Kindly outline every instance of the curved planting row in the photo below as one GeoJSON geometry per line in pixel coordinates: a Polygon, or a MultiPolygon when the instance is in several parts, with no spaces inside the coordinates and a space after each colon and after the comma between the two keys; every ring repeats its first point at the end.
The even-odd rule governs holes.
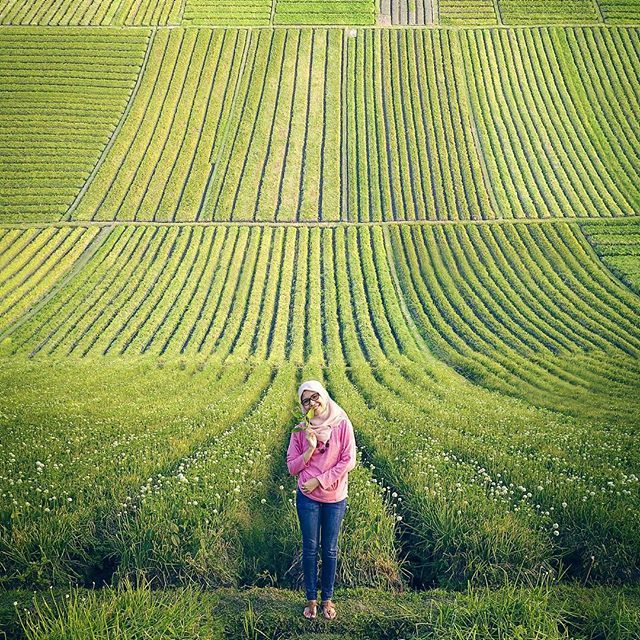
{"type": "Polygon", "coordinates": [[[489,187],[503,214],[510,217],[585,216],[603,216],[631,214],[637,211],[640,200],[637,114],[640,108],[636,83],[632,79],[640,64],[637,31],[624,29],[529,29],[460,31],[460,41],[464,58],[468,61],[466,79],[475,123],[485,162],[489,187]]]}
{"type": "Polygon", "coordinates": [[[43,229],[0,229],[0,331],[5,329],[25,312],[59,280],[73,265],[97,234],[98,228],[54,228],[50,227],[43,229]]]}
{"type": "Polygon", "coordinates": [[[178,29],[157,31],[150,53],[146,71],[135,99],[119,134],[73,215],[80,219],[129,219],[158,220],[194,219],[197,215],[210,172],[209,155],[224,132],[223,126],[237,79],[247,36],[247,31],[178,29]]]}
{"type": "Polygon", "coordinates": [[[368,270],[370,251],[362,241],[366,230],[353,228],[335,233],[323,252],[322,307],[331,363],[326,373],[331,391],[350,413],[361,445],[365,445],[369,461],[380,467],[383,480],[401,493],[398,509],[407,522],[406,538],[411,570],[419,582],[461,587],[469,580],[500,582],[505,579],[529,581],[545,580],[562,572],[561,558],[573,573],[597,579],[624,579],[638,575],[640,564],[634,527],[639,508],[638,477],[633,473],[638,461],[629,427],[633,420],[613,431],[531,407],[525,403],[473,387],[427,355],[415,364],[390,345],[385,359],[381,347],[413,338],[393,297],[384,294],[390,275],[384,264],[368,270]],[[351,256],[344,266],[343,255],[351,256]]]}
{"type": "MultiPolygon", "coordinates": [[[[324,256],[334,242],[343,242],[343,231],[330,229],[252,227],[137,227],[117,226],[80,273],[4,341],[3,350],[38,355],[141,354],[210,354],[217,359],[244,360],[249,357],[257,360],[332,363],[333,342],[340,336],[328,335],[322,320],[319,293],[325,273],[324,256]]],[[[362,229],[362,244],[370,259],[367,269],[384,269],[386,304],[394,304],[395,319],[401,324],[397,296],[389,277],[381,231],[362,229]]],[[[381,357],[388,349],[420,355],[414,336],[395,337],[388,328],[381,357]]],[[[378,300],[380,294],[372,289],[370,295],[378,300]]]]}
{"type": "Polygon", "coordinates": [[[633,289],[636,293],[640,293],[640,221],[636,220],[619,221],[601,224],[581,224],[581,229],[598,255],[614,274],[633,289]]]}
{"type": "Polygon", "coordinates": [[[406,524],[404,540],[414,578],[421,584],[461,588],[469,579],[480,584],[510,581],[530,583],[562,577],[564,570],[583,579],[624,581],[638,579],[640,559],[634,525],[640,511],[640,492],[632,434],[601,429],[484,391],[467,389],[446,374],[431,383],[421,370],[402,378],[402,367],[392,365],[374,370],[364,363],[345,372],[331,369],[331,390],[352,415],[368,457],[384,480],[404,498],[400,510],[406,524]]]}
{"type": "MultiPolygon", "coordinates": [[[[8,426],[0,447],[7,462],[0,479],[4,505],[0,513],[0,554],[4,586],[62,584],[72,581],[114,581],[140,574],[164,584],[198,583],[210,586],[261,583],[267,576],[278,585],[298,585],[301,578],[294,478],[282,478],[289,430],[295,423],[291,411],[300,373],[289,363],[275,372],[265,362],[257,367],[166,364],[140,360],[137,364],[108,363],[97,376],[78,377],[78,363],[56,369],[56,384],[46,378],[52,373],[15,363],[12,373],[20,372],[20,386],[5,373],[2,409],[8,426]],[[126,382],[113,385],[124,374],[126,382]]],[[[351,586],[398,586],[401,580],[393,533],[397,521],[384,494],[368,469],[360,467],[352,473],[349,507],[340,544],[345,551],[339,570],[342,583],[351,586]]],[[[88,372],[96,363],[81,364],[88,372]]]]}
{"type": "Polygon", "coordinates": [[[156,25],[176,24],[180,22],[182,6],[185,0],[82,0],[75,2],[67,0],[4,0],[0,4],[0,24],[11,25],[156,25]]]}
{"type": "Polygon", "coordinates": [[[499,225],[430,227],[406,226],[389,229],[389,254],[393,256],[404,295],[425,339],[436,353],[469,378],[510,394],[522,394],[544,405],[586,410],[590,403],[595,411],[602,402],[588,396],[594,389],[613,396],[624,394],[626,405],[615,404],[626,413],[636,407],[632,390],[638,384],[640,372],[637,365],[640,336],[637,330],[638,300],[602,270],[581,233],[574,225],[559,223],[552,225],[503,224],[499,225]]]}
{"type": "Polygon", "coordinates": [[[43,584],[83,580],[109,579],[117,561],[112,548],[104,548],[109,536],[127,512],[139,509],[133,495],[148,481],[159,487],[180,475],[180,460],[218,436],[253,409],[271,383],[272,375],[268,368],[193,366],[169,365],[166,370],[149,361],[122,367],[121,363],[100,368],[99,374],[88,363],[85,380],[76,377],[79,365],[57,367],[54,384],[50,367],[22,373],[29,384],[16,388],[5,372],[6,392],[3,396],[3,411],[8,421],[2,442],[4,466],[0,482],[4,498],[0,526],[0,551],[4,584],[43,584]]]}
{"type": "Polygon", "coordinates": [[[0,212],[0,220],[58,220],[77,196],[117,125],[131,95],[143,62],[150,33],[145,30],[101,30],[12,28],[0,30],[0,212]]]}
{"type": "MultiPolygon", "coordinates": [[[[295,510],[295,480],[283,477],[289,430],[295,423],[291,414],[296,386],[302,379],[294,366],[287,364],[278,369],[270,388],[254,411],[225,431],[212,445],[181,460],[179,477],[161,487],[145,486],[136,497],[138,509],[127,511],[112,542],[119,557],[118,577],[143,573],[148,577],[159,577],[165,582],[197,582],[211,586],[267,582],[281,586],[300,585],[302,573],[298,522],[295,510]],[[276,486],[274,475],[283,483],[276,486]],[[134,544],[142,539],[143,545],[134,544]]],[[[384,504],[368,470],[359,467],[350,477],[349,507],[341,537],[342,558],[338,569],[341,583],[347,586],[389,586],[399,584],[400,576],[394,540],[395,520],[384,504]]]]}
{"type": "Polygon", "coordinates": [[[605,412],[601,397],[608,397],[612,414],[628,415],[637,405],[630,399],[623,408],[620,399],[638,383],[637,359],[640,341],[636,326],[638,299],[603,271],[591,247],[575,225],[561,223],[424,226],[405,225],[382,228],[186,227],[116,227],[83,269],[35,314],[6,335],[2,351],[35,355],[210,354],[216,359],[234,361],[250,359],[351,365],[351,357],[342,357],[342,317],[328,318],[317,293],[330,275],[362,280],[366,294],[358,306],[387,318],[383,330],[366,322],[362,330],[375,337],[374,346],[366,348],[366,361],[376,364],[399,352],[420,362],[426,346],[473,381],[550,406],[605,412]],[[371,280],[374,274],[381,281],[377,287],[371,280]],[[336,266],[326,262],[334,254],[336,266]]]}
{"type": "MultiPolygon", "coordinates": [[[[265,383],[242,382],[247,367],[222,367],[229,390],[215,420],[190,428],[183,459],[168,463],[173,481],[160,481],[147,469],[131,472],[135,494],[125,482],[117,488],[117,511],[111,501],[105,510],[120,523],[104,527],[117,534],[108,554],[123,574],[141,571],[168,580],[215,582],[291,580],[296,521],[286,494],[291,481],[275,468],[266,469],[234,444],[260,435],[259,451],[279,451],[288,440],[287,417],[281,394],[296,387],[287,360],[306,365],[304,376],[325,377],[331,391],[350,414],[366,460],[381,471],[381,490],[406,523],[401,536],[415,580],[458,588],[471,581],[499,583],[505,579],[532,582],[560,577],[564,568],[586,580],[636,580],[640,566],[635,525],[640,510],[635,439],[630,427],[637,418],[638,373],[633,353],[638,336],[630,318],[636,299],[603,272],[574,225],[509,225],[392,229],[386,242],[381,228],[199,228],[165,229],[116,228],[86,269],[86,280],[78,278],[15,333],[16,344],[34,331],[53,332],[58,345],[77,344],[88,353],[100,353],[104,346],[142,345],[137,333],[156,327],[169,332],[185,311],[197,323],[175,329],[181,344],[189,334],[210,353],[214,372],[219,361],[253,357],[282,364],[277,375],[261,365],[252,373],[265,383]],[[437,347],[465,327],[459,345],[468,339],[467,359],[486,353],[485,363],[520,367],[525,384],[513,372],[506,390],[549,405],[567,403],[561,384],[570,381],[575,419],[476,387],[428,354],[418,334],[437,347]],[[250,388],[262,389],[271,379],[284,386],[266,403],[242,410],[250,388]],[[209,424],[223,425],[235,425],[229,436],[208,443],[209,424]],[[222,507],[235,527],[227,530],[206,514],[222,507]],[[278,524],[271,549],[264,546],[264,534],[275,513],[278,524]],[[424,306],[434,317],[417,314],[415,304],[429,292],[436,300],[424,306]],[[132,553],[121,537],[127,529],[135,539],[148,532],[132,553]],[[416,276],[409,284],[403,254],[415,252],[421,262],[407,262],[416,276]],[[546,354],[542,334],[557,342],[556,359],[546,354]],[[562,342],[593,345],[582,356],[562,342]],[[240,471],[225,476],[224,452],[240,471]],[[213,472],[227,491],[215,496],[213,472]],[[212,281],[207,286],[201,274],[206,263],[212,281]],[[186,302],[189,292],[200,291],[197,303],[186,302]],[[584,421],[600,407],[599,423],[584,421]],[[462,316],[442,315],[444,309],[457,309],[462,316]],[[519,318],[508,316],[519,299],[519,318]],[[409,310],[396,290],[397,276],[409,310]],[[247,524],[249,510],[256,516],[255,527],[247,524]],[[192,448],[193,438],[203,438],[203,447],[192,448]],[[602,420],[607,409],[618,422],[602,420]],[[229,563],[218,563],[229,551],[229,563]]],[[[11,522],[32,524],[48,502],[29,499],[47,487],[34,481],[46,470],[76,477],[85,496],[92,484],[78,459],[61,470],[36,447],[27,455],[24,420],[14,418],[11,471],[4,478],[7,496],[16,502],[11,522]]],[[[387,543],[366,554],[372,532],[355,526],[348,543],[364,573],[346,565],[343,573],[357,583],[391,584],[399,578],[387,543]]],[[[3,414],[32,416],[43,410],[54,416],[60,409],[47,407],[37,386],[14,377],[14,406],[3,414]],[[22,392],[38,395],[35,410],[19,400],[22,392]]],[[[163,447],[149,433],[144,441],[115,438],[124,465],[105,470],[106,485],[128,465],[160,460],[135,448],[151,446],[162,456],[163,447]]],[[[354,516],[374,507],[384,512],[370,477],[354,481],[354,516]]],[[[92,563],[105,549],[65,560],[57,576],[67,576],[76,562],[100,572],[92,563]]],[[[25,537],[31,556],[7,543],[2,556],[18,567],[20,557],[39,558],[25,537]]],[[[56,446],[78,451],[86,444],[62,437],[56,446]]],[[[69,520],[56,518],[56,539],[64,541],[69,520]]],[[[157,437],[168,439],[177,425],[171,420],[157,437]]],[[[203,388],[194,383],[189,392],[201,398],[203,388]]],[[[95,359],[71,366],[95,366],[95,359]]]]}

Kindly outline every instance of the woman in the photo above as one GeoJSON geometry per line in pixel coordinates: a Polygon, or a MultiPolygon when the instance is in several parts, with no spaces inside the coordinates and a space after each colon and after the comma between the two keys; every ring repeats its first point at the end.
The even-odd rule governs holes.
{"type": "Polygon", "coordinates": [[[340,406],[331,399],[320,382],[313,380],[303,383],[298,390],[298,396],[304,415],[313,407],[314,413],[308,429],[292,433],[287,453],[287,463],[290,474],[298,476],[298,488],[296,494],[296,506],[303,538],[303,567],[306,595],[308,602],[303,612],[306,618],[315,619],[317,615],[317,552],[320,539],[322,558],[321,602],[324,618],[333,619],[337,616],[332,601],[337,562],[337,539],[346,508],[348,479],[348,473],[356,466],[356,448],[353,430],[350,420],[340,406]]]}

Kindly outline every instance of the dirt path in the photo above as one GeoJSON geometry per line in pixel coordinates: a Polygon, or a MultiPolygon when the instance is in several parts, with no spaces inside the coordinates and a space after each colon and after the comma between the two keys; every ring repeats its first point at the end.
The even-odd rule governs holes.
{"type": "Polygon", "coordinates": [[[408,220],[368,221],[364,222],[336,221],[327,222],[319,221],[184,221],[177,222],[167,221],[134,221],[130,220],[100,221],[89,220],[85,221],[71,221],[63,220],[52,222],[0,222],[0,228],[14,229],[60,227],[76,226],[83,227],[90,227],[95,226],[112,228],[116,226],[165,227],[171,226],[182,227],[200,226],[205,227],[230,226],[269,227],[334,227],[349,226],[382,227],[404,225],[418,225],[422,226],[439,225],[477,225],[500,224],[549,224],[582,223],[594,224],[603,223],[622,223],[640,220],[640,214],[631,216],[601,217],[561,217],[539,218],[505,218],[470,220],[408,220]]]}

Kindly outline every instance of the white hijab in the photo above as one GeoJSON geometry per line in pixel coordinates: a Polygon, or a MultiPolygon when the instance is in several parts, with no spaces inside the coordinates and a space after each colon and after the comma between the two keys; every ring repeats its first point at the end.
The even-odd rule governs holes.
{"type": "Polygon", "coordinates": [[[302,404],[302,394],[306,390],[318,393],[325,408],[323,412],[310,419],[311,428],[320,442],[327,442],[331,436],[332,427],[338,424],[340,420],[347,418],[346,412],[331,398],[322,384],[315,380],[309,380],[301,384],[298,390],[298,398],[304,415],[307,411],[302,404]]]}

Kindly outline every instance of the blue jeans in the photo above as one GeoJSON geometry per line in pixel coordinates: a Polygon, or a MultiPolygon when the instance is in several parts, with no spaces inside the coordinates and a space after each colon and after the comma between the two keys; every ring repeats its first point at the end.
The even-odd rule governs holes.
{"type": "Polygon", "coordinates": [[[322,503],[307,496],[298,488],[296,495],[296,506],[303,538],[302,559],[306,596],[308,600],[317,600],[317,555],[319,543],[321,548],[322,563],[321,596],[323,601],[332,598],[337,564],[338,549],[337,542],[341,525],[346,509],[347,498],[335,503],[322,503]]]}

